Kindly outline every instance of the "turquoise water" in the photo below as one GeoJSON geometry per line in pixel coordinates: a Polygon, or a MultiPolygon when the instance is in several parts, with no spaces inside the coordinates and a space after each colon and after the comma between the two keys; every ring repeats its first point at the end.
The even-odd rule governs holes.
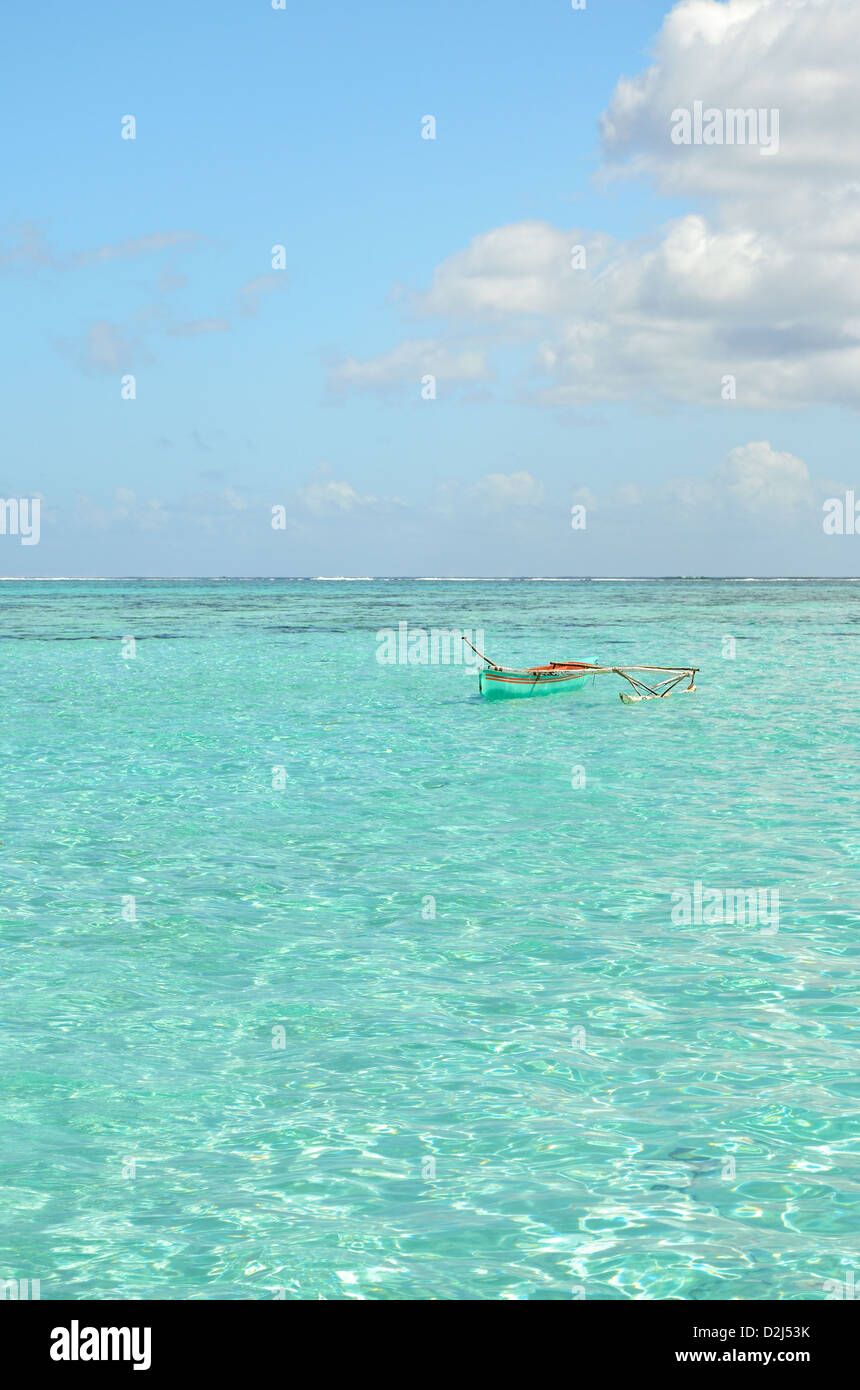
{"type": "Polygon", "coordinates": [[[827,1281],[858,1271],[858,628],[860,585],[848,582],[129,582],[3,583],[0,658],[4,784],[0,1031],[0,1278],[40,1278],[42,1298],[558,1298],[796,1299],[826,1297],[827,1281]],[[506,665],[554,659],[700,664],[698,694],[625,708],[614,676],[583,692],[491,705],[476,696],[477,678],[453,666],[379,665],[376,633],[401,621],[422,629],[483,628],[488,653],[506,665]],[[694,886],[779,891],[779,927],[672,921],[672,897],[694,886]],[[135,635],[136,656],[123,659],[120,639],[135,635]]]}

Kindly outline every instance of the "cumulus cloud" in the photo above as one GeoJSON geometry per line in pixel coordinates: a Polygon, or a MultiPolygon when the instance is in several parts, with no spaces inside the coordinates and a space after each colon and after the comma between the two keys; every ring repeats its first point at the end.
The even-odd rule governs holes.
{"type": "Polygon", "coordinates": [[[654,175],[664,192],[702,192],[759,197],[770,220],[778,223],[785,212],[776,201],[776,189],[791,194],[807,179],[820,184],[856,183],[860,135],[850,113],[856,114],[860,73],[860,11],[853,0],[681,0],[666,17],[654,46],[655,62],[636,78],[620,80],[600,127],[609,165],[654,175]],[[695,100],[712,109],[778,112],[781,134],[778,153],[763,160],[760,145],[740,144],[672,146],[669,134],[674,110],[693,107],[695,100]]]}
{"type": "Polygon", "coordinates": [[[814,492],[808,469],[804,462],[790,453],[775,451],[767,441],[757,441],[732,449],[713,475],[717,488],[725,488],[732,499],[746,511],[772,511],[776,508],[786,511],[813,501],[814,492]]]}
{"type": "Polygon", "coordinates": [[[380,509],[384,511],[390,507],[404,505],[396,498],[381,498],[371,494],[361,494],[347,481],[334,478],[330,464],[324,462],[318,465],[309,480],[296,490],[295,497],[301,511],[317,516],[332,516],[362,509],[380,509]]]}
{"type": "Polygon", "coordinates": [[[365,494],[323,464],[302,488],[274,494],[215,479],[217,489],[158,500],[122,488],[107,499],[80,498],[75,514],[57,517],[55,534],[90,532],[93,554],[114,556],[104,572],[132,569],[128,557],[136,553],[192,572],[188,555],[218,554],[221,573],[258,573],[263,555],[275,567],[262,572],[354,574],[387,573],[492,574],[501,551],[515,558],[510,569],[521,574],[809,573],[856,569],[849,549],[840,551],[822,531],[822,501],[843,491],[843,484],[810,477],[803,460],[765,440],[738,443],[705,477],[681,476],[670,483],[618,482],[588,490],[572,464],[566,488],[548,485],[525,469],[490,473],[471,484],[455,480],[428,486],[425,495],[408,503],[365,494]],[[587,507],[587,528],[571,528],[571,501],[587,507]],[[283,504],[283,525],[273,529],[274,503],[283,504]],[[392,543],[400,546],[395,559],[380,561],[392,543]],[[440,566],[439,535],[447,546],[440,566]],[[434,559],[432,571],[420,561],[434,559]]]}
{"type": "Polygon", "coordinates": [[[361,497],[348,482],[330,479],[326,480],[319,479],[311,482],[298,489],[297,496],[306,508],[316,514],[334,511],[349,511],[357,506],[377,500],[371,496],[361,497]]]}
{"type": "Polygon", "coordinates": [[[602,499],[591,498],[588,508],[602,506],[617,509],[658,507],[665,516],[678,506],[691,517],[697,513],[705,517],[719,511],[749,520],[762,519],[768,523],[777,517],[784,523],[807,514],[820,503],[824,485],[813,480],[804,461],[789,452],[777,450],[767,441],[752,441],[734,448],[705,476],[682,475],[658,486],[623,485],[602,499]]]}
{"type": "Polygon", "coordinates": [[[559,280],[566,262],[570,257],[571,235],[542,222],[530,221],[496,229],[476,237],[466,249],[453,255],[436,270],[430,290],[413,301],[413,309],[422,314],[494,316],[544,314],[553,313],[558,305],[559,280]]]}
{"type": "MultiPolygon", "coordinates": [[[[518,390],[540,405],[563,406],[645,397],[719,406],[729,376],[739,406],[758,409],[834,403],[860,408],[860,15],[857,0],[682,0],[664,20],[648,70],[618,83],[601,124],[606,174],[648,176],[663,193],[701,199],[703,205],[669,221],[651,237],[627,241],[532,221],[486,230],[436,267],[426,291],[407,300],[411,313],[444,318],[452,335],[481,323],[480,372],[489,373],[493,349],[528,346],[519,368],[518,390]],[[780,112],[780,148],[767,159],[752,145],[676,145],[671,138],[673,112],[699,101],[707,108],[780,112]],[[576,244],[586,247],[584,261],[571,256],[576,244]]],[[[421,355],[412,339],[375,359],[340,367],[340,378],[366,390],[420,373],[421,355]]],[[[440,357],[457,350],[439,333],[432,343],[440,357]]]]}
{"type": "Polygon", "coordinates": [[[438,485],[432,509],[451,519],[475,511],[490,513],[513,534],[520,520],[528,516],[532,534],[537,518],[547,537],[557,534],[559,523],[572,503],[584,506],[589,516],[599,514],[607,536],[621,523],[658,534],[682,524],[699,532],[711,529],[716,515],[730,532],[740,524],[768,530],[776,520],[781,526],[797,525],[818,528],[821,501],[833,484],[812,478],[805,462],[791,453],[777,449],[768,441],[751,441],[734,447],[704,476],[686,473],[662,482],[625,481],[599,492],[575,482],[565,501],[526,470],[485,475],[469,488],[454,480],[438,485]]]}

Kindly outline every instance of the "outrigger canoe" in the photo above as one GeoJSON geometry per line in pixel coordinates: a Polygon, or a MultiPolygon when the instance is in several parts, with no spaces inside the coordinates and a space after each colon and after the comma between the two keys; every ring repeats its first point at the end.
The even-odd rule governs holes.
{"type": "Polygon", "coordinates": [[[530,668],[506,668],[493,663],[463,636],[463,640],[486,664],[485,669],[479,672],[479,690],[486,698],[525,698],[567,690],[581,689],[591,677],[604,674],[616,674],[628,682],[631,690],[619,692],[621,701],[629,705],[650,699],[665,698],[673,693],[692,693],[696,691],[695,677],[700,667],[671,667],[637,666],[623,668],[578,662],[554,662],[530,668]],[[648,673],[648,681],[633,673],[648,673]],[[688,678],[690,682],[685,686],[681,683],[688,678]],[[663,679],[654,679],[661,674],[663,679]]]}

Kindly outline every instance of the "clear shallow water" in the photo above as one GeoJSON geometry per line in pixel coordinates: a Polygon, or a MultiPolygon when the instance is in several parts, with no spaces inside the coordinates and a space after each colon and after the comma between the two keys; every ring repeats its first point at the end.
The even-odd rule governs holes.
{"type": "Polygon", "coordinates": [[[107,581],[0,585],[0,740],[5,768],[0,939],[0,1278],[40,1278],[42,1297],[315,1298],[571,1298],[799,1299],[826,1296],[825,1282],[858,1270],[858,647],[860,586],[849,582],[375,583],[107,581]],[[376,631],[404,620],[423,628],[483,627],[488,653],[506,664],[565,658],[702,665],[698,695],[624,708],[612,676],[583,693],[488,705],[458,668],[378,665],[376,631]],[[729,923],[674,925],[671,894],[704,886],[779,890],[779,933],[729,923]],[[121,659],[123,635],[137,636],[136,659],[121,659]],[[737,638],[736,659],[721,657],[724,634],[737,638]],[[285,789],[272,789],[272,767],[285,768],[285,789]],[[137,921],[121,915],[133,894],[137,921]]]}

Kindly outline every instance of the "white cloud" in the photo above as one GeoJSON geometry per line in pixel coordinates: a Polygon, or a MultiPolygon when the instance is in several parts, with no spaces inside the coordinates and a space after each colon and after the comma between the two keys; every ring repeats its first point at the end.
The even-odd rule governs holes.
{"type": "Polygon", "coordinates": [[[262,297],[285,290],[288,285],[288,279],[285,272],[271,271],[256,277],[243,285],[239,291],[240,312],[247,316],[253,316],[258,312],[262,297]]]}
{"type": "Polygon", "coordinates": [[[359,494],[348,481],[333,479],[329,463],[320,463],[309,480],[296,491],[296,498],[302,508],[316,515],[345,513],[364,508],[399,506],[404,505],[396,498],[380,498],[372,494],[359,494]]]}
{"type": "Polygon", "coordinates": [[[123,327],[101,319],[89,326],[84,343],[64,341],[58,343],[61,351],[87,373],[109,373],[116,374],[130,372],[142,362],[147,362],[152,359],[142,342],[123,327]]]}
{"type": "Polygon", "coordinates": [[[49,266],[55,269],[59,264],[45,241],[40,225],[27,220],[13,229],[17,238],[17,244],[0,250],[0,269],[5,270],[22,268],[26,269],[49,266]]]}
{"type": "Polygon", "coordinates": [[[13,228],[19,244],[0,253],[0,268],[20,266],[48,266],[56,270],[85,267],[92,264],[103,264],[111,261],[135,259],[142,256],[158,254],[165,250],[198,246],[204,239],[190,231],[157,232],[75,253],[64,259],[56,254],[48,245],[38,224],[24,221],[13,228]]]}
{"type": "Polygon", "coordinates": [[[775,190],[793,195],[799,181],[812,180],[816,186],[856,181],[860,139],[856,118],[860,72],[860,8],[851,0],[681,0],[666,17],[654,47],[655,63],[636,78],[620,80],[602,123],[603,146],[611,163],[654,175],[665,192],[707,191],[722,196],[753,196],[761,201],[764,214],[777,225],[784,214],[775,190]],[[673,111],[699,101],[707,108],[778,111],[780,118],[779,152],[764,159],[756,145],[694,145],[678,148],[669,140],[673,111]]]}
{"type": "Polygon", "coordinates": [[[298,490],[297,494],[301,502],[311,511],[318,514],[328,511],[348,511],[365,502],[375,500],[371,497],[361,498],[349,483],[342,481],[329,480],[310,482],[298,490]]]}
{"type": "Polygon", "coordinates": [[[545,493],[544,485],[533,477],[528,471],[518,471],[507,474],[497,473],[487,474],[477,482],[472,490],[473,499],[480,505],[490,509],[510,507],[537,507],[544,501],[545,493]]]}
{"type": "Polygon", "coordinates": [[[351,357],[339,365],[332,374],[332,384],[341,387],[357,387],[383,392],[395,387],[413,383],[417,395],[423,378],[429,374],[442,382],[478,382],[488,380],[491,375],[482,348],[450,346],[434,339],[405,340],[390,353],[362,362],[351,357]]]}
{"type": "Polygon", "coordinates": [[[82,494],[77,497],[77,518],[83,525],[98,531],[106,530],[118,524],[129,524],[135,531],[151,532],[164,528],[171,519],[171,512],[160,499],[139,499],[133,490],[121,487],[115,490],[111,502],[94,501],[91,497],[82,494]]]}
{"type": "Polygon", "coordinates": [[[129,238],[119,243],[105,245],[94,250],[81,252],[71,258],[71,265],[81,265],[90,262],[105,262],[118,259],[133,259],[143,255],[158,254],[165,250],[179,247],[199,244],[203,239],[191,231],[174,231],[147,234],[136,238],[129,238]]]}
{"type": "Polygon", "coordinates": [[[667,517],[679,506],[692,516],[696,513],[706,516],[716,511],[769,521],[777,517],[782,521],[801,516],[817,506],[822,485],[816,486],[804,461],[789,452],[776,450],[768,441],[751,441],[730,450],[723,460],[706,476],[681,476],[651,489],[629,484],[618,487],[607,499],[590,498],[589,507],[597,509],[598,504],[618,510],[656,506],[667,517]]]}
{"type": "Polygon", "coordinates": [[[532,221],[506,226],[475,237],[468,248],[453,255],[436,270],[430,290],[415,300],[414,308],[424,314],[468,316],[552,313],[557,306],[559,274],[570,256],[572,239],[570,235],[543,222],[532,221]]]}
{"type": "MultiPolygon", "coordinates": [[[[536,234],[535,264],[524,265],[521,233],[535,234],[535,223],[503,228],[476,238],[467,252],[455,255],[436,271],[430,292],[419,304],[435,311],[448,304],[451,318],[502,320],[504,335],[532,341],[533,364],[546,380],[536,399],[548,405],[570,405],[656,393],[670,399],[720,404],[723,375],[736,376],[738,402],[749,407],[829,402],[860,403],[860,251],[811,250],[809,246],[750,226],[714,228],[698,213],[670,221],[653,244],[583,240],[589,257],[586,269],[571,269],[570,250],[573,235],[546,227],[536,234]],[[557,261],[547,260],[546,247],[557,248],[557,261]],[[538,329],[525,319],[540,314],[538,329]]],[[[402,358],[406,345],[364,367],[358,382],[364,384],[402,358]]]]}
{"type": "MultiPolygon", "coordinates": [[[[408,300],[410,312],[445,318],[450,335],[482,322],[483,337],[472,365],[478,375],[488,375],[491,350],[529,344],[530,362],[520,362],[520,389],[541,405],[562,406],[644,397],[735,408],[722,397],[724,376],[735,376],[737,405],[754,409],[834,404],[860,408],[860,4],[852,0],[681,0],[667,16],[654,47],[655,63],[639,76],[619,82],[602,124],[608,174],[623,170],[653,178],[662,192],[703,198],[707,204],[670,221],[648,240],[614,241],[603,234],[566,231],[535,220],[488,230],[436,267],[427,291],[408,300]],[[765,159],[754,145],[674,145],[670,137],[673,109],[699,101],[718,109],[780,110],[780,150],[765,159]],[[570,264],[573,244],[586,246],[586,267],[570,264]]],[[[434,371],[430,349],[442,361],[459,350],[445,334],[423,345],[412,340],[366,363],[349,362],[339,369],[339,379],[369,390],[434,371]]]]}
{"type": "Polygon", "coordinates": [[[717,487],[726,489],[730,498],[747,511],[765,511],[771,514],[774,509],[787,510],[812,502],[814,494],[808,468],[804,462],[790,453],[775,451],[767,441],[760,441],[733,448],[713,475],[717,487]]]}

